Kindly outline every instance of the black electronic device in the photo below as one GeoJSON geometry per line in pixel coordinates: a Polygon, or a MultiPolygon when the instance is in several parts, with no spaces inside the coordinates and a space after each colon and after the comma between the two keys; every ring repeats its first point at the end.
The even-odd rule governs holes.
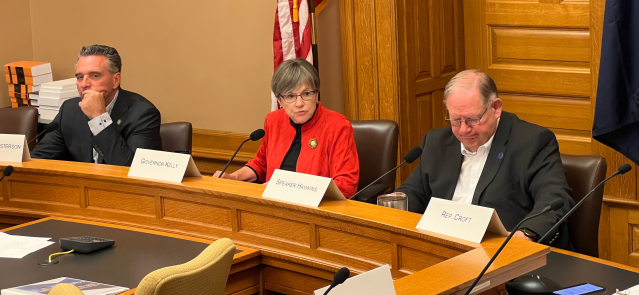
{"type": "Polygon", "coordinates": [[[552,295],[554,291],[561,289],[561,286],[555,282],[547,278],[534,275],[525,275],[517,278],[511,281],[506,284],[506,290],[509,294],[528,295],[552,295]]]}
{"type": "Polygon", "coordinates": [[[79,236],[81,237],[76,237],[60,238],[60,246],[64,251],[75,250],[72,252],[77,253],[88,254],[97,251],[114,246],[115,240],[108,239],[96,237],[86,236],[79,236]]]}
{"type": "Polygon", "coordinates": [[[325,291],[324,295],[327,295],[332,289],[338,285],[342,284],[344,281],[350,277],[350,270],[346,267],[342,267],[344,268],[339,269],[334,276],[334,278],[329,288],[325,291]]]}
{"type": "Polygon", "coordinates": [[[562,295],[576,295],[593,294],[598,293],[601,291],[605,291],[605,287],[600,286],[589,283],[583,283],[585,284],[581,284],[564,288],[560,290],[554,291],[553,294],[562,295]]]}
{"type": "Polygon", "coordinates": [[[6,177],[10,176],[13,172],[14,169],[12,165],[9,165],[4,168],[1,178],[0,176],[0,182],[6,177]]]}

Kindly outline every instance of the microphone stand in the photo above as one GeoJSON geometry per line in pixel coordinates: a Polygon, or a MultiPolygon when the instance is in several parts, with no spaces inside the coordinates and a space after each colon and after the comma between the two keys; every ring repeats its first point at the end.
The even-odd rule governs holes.
{"type": "Polygon", "coordinates": [[[510,240],[516,231],[518,230],[522,223],[528,220],[551,211],[551,207],[547,206],[545,209],[538,213],[528,217],[519,222],[516,226],[511,232],[510,234],[497,251],[492,257],[488,263],[475,280],[471,285],[465,294],[465,295],[469,295],[474,287],[476,286],[479,281],[483,276],[487,270],[492,264],[496,258],[507,244],[510,240]]]}
{"type": "Polygon", "coordinates": [[[547,231],[545,235],[540,238],[537,242],[537,243],[541,243],[546,237],[569,217],[580,205],[586,201],[589,196],[593,193],[602,185],[608,181],[608,180],[621,174],[617,169],[611,176],[610,176],[596,186],[583,198],[569,211],[549,230],[547,231]]]}

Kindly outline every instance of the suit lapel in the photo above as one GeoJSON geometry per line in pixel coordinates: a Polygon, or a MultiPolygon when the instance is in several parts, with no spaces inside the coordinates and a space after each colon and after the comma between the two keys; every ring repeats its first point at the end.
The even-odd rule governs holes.
{"type": "Polygon", "coordinates": [[[481,195],[488,185],[491,183],[498,171],[506,153],[506,146],[512,126],[512,119],[508,113],[502,111],[502,115],[485,164],[473,196],[472,204],[478,205],[481,195]]]}
{"type": "Polygon", "coordinates": [[[448,145],[446,153],[445,163],[446,163],[441,173],[444,182],[442,186],[442,191],[443,195],[437,197],[445,199],[452,200],[455,188],[459,178],[463,156],[461,153],[461,143],[454,137],[448,145]]]}

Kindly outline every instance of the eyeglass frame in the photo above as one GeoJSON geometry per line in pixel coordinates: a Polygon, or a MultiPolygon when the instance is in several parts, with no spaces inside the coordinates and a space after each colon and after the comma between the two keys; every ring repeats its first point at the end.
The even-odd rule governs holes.
{"type": "Polygon", "coordinates": [[[288,95],[294,95],[295,97],[295,99],[290,101],[286,101],[283,94],[280,94],[276,96],[286,103],[293,103],[298,100],[297,99],[299,96],[302,100],[303,101],[309,101],[315,98],[319,91],[315,90],[311,90],[313,91],[305,91],[301,94],[285,94],[288,95]],[[305,99],[301,96],[306,92],[310,92],[314,94],[309,99],[305,99]]]}
{"type": "Polygon", "coordinates": [[[462,120],[458,120],[460,119],[454,120],[446,117],[450,114],[447,114],[444,120],[448,122],[451,126],[456,127],[461,127],[462,122],[466,124],[466,125],[470,127],[480,125],[481,121],[481,120],[487,111],[488,109],[489,108],[493,106],[488,106],[479,118],[472,118],[469,120],[478,120],[476,121],[478,122],[474,123],[469,124],[467,121],[470,119],[462,120]],[[455,122],[460,123],[457,126],[452,123],[455,122]]]}

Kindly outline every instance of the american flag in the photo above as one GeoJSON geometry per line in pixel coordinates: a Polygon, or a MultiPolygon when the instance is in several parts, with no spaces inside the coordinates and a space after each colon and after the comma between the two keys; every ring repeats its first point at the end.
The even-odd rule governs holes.
{"type": "MultiPolygon", "coordinates": [[[[274,70],[285,60],[297,58],[304,58],[313,64],[313,53],[311,49],[312,37],[312,27],[307,0],[278,0],[278,6],[276,10],[273,43],[274,70]]],[[[327,5],[328,0],[315,0],[316,14],[327,5]]],[[[271,110],[277,110],[279,107],[276,96],[272,92],[272,97],[271,110]]]]}

